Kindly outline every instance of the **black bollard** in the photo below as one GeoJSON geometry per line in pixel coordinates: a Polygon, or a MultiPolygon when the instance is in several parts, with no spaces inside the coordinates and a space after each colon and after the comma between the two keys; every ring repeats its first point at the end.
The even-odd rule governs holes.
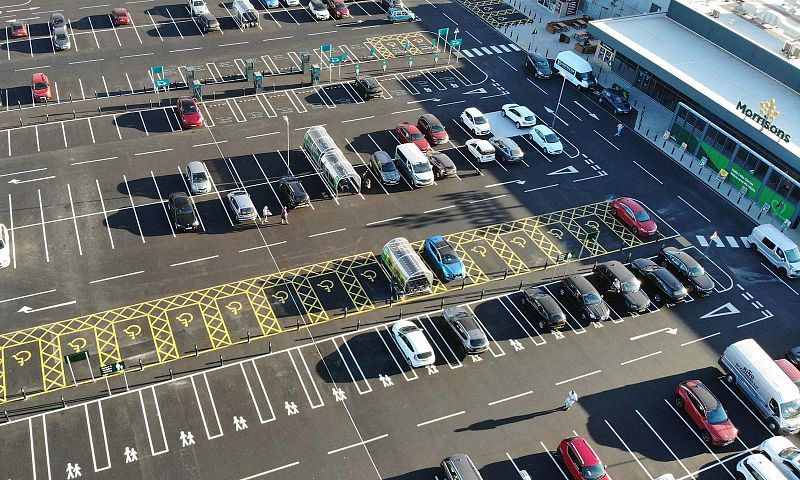
{"type": "Polygon", "coordinates": [[[140,371],[144,370],[143,369],[143,363],[141,359],[138,360],[139,363],[140,371]]]}
{"type": "Polygon", "coordinates": [[[219,356],[219,362],[221,368],[223,365],[223,356],[221,353],[219,356]]]}
{"type": "Polygon", "coordinates": [[[347,318],[348,312],[348,306],[345,306],[344,309],[344,318],[347,318]]]}
{"type": "Polygon", "coordinates": [[[519,287],[518,286],[518,291],[521,291],[523,287],[523,282],[524,281],[520,280],[519,287]]]}
{"type": "Polygon", "coordinates": [[[170,380],[172,380],[174,379],[174,375],[173,370],[172,368],[169,368],[169,374],[170,380]]]}
{"type": "Polygon", "coordinates": [[[249,330],[247,330],[246,335],[247,339],[247,343],[250,343],[251,339],[251,335],[249,330]]]}
{"type": "Polygon", "coordinates": [[[481,292],[480,299],[482,300],[484,297],[485,293],[485,289],[482,289],[481,292]]]}
{"type": "Polygon", "coordinates": [[[21,393],[23,397],[23,401],[26,400],[27,400],[27,395],[24,389],[25,388],[20,388],[21,393]]]}
{"type": "Polygon", "coordinates": [[[508,268],[506,268],[504,272],[503,280],[504,278],[504,281],[507,277],[508,273],[508,268]]]}
{"type": "Polygon", "coordinates": [[[199,354],[198,346],[196,343],[194,346],[194,349],[195,355],[193,356],[197,357],[199,354]]]}
{"type": "Polygon", "coordinates": [[[272,344],[270,340],[268,343],[268,353],[272,353],[272,344]]]}
{"type": "Polygon", "coordinates": [[[66,408],[67,407],[66,402],[63,396],[62,397],[61,395],[60,400],[61,398],[62,408],[66,408]]]}

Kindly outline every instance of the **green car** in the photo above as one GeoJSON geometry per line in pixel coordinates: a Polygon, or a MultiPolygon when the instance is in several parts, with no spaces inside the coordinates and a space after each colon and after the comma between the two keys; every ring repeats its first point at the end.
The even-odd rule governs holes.
{"type": "Polygon", "coordinates": [[[408,22],[417,20],[417,18],[411,10],[404,6],[399,6],[397,7],[393,7],[388,10],[387,17],[387,21],[391,23],[408,22]]]}

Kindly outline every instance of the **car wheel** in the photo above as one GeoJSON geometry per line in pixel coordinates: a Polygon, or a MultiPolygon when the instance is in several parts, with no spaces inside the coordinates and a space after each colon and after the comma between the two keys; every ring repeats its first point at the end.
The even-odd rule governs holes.
{"type": "Polygon", "coordinates": [[[505,110],[501,110],[501,113],[502,117],[506,117],[507,115],[506,116],[506,112],[505,110]]]}
{"type": "Polygon", "coordinates": [[[519,128],[520,130],[521,126],[520,122],[516,122],[515,125],[518,130],[519,128]]]}
{"type": "Polygon", "coordinates": [[[781,267],[780,271],[782,272],[784,276],[788,276],[788,271],[785,267],[781,267]]]}
{"type": "Polygon", "coordinates": [[[584,312],[582,313],[581,314],[581,319],[583,320],[587,320],[587,316],[585,312],[584,312]]]}
{"type": "Polygon", "coordinates": [[[750,249],[753,251],[757,251],[757,246],[753,243],[751,241],[750,245],[750,249]]]}
{"type": "Polygon", "coordinates": [[[539,328],[540,330],[544,330],[546,326],[545,322],[542,320],[540,320],[539,323],[539,328]]]}
{"type": "Polygon", "coordinates": [[[776,434],[778,433],[778,426],[775,420],[770,419],[767,423],[767,428],[768,426],[769,430],[776,434]]]}
{"type": "Polygon", "coordinates": [[[674,403],[677,408],[682,409],[684,406],[684,402],[682,398],[678,395],[676,395],[674,399],[674,403]]]}
{"type": "Polygon", "coordinates": [[[734,375],[729,373],[725,377],[726,382],[731,385],[735,385],[736,381],[735,377],[734,375]]]}
{"type": "Polygon", "coordinates": [[[661,295],[659,294],[655,294],[653,298],[656,303],[661,303],[661,295]]]}
{"type": "Polygon", "coordinates": [[[744,475],[740,472],[737,471],[735,474],[735,479],[738,480],[746,480],[744,475]]]}
{"type": "Polygon", "coordinates": [[[703,430],[700,435],[701,435],[702,440],[706,443],[709,444],[712,442],[712,438],[710,434],[707,430],[703,430]]]}
{"type": "Polygon", "coordinates": [[[559,292],[561,294],[559,295],[564,295],[565,293],[565,291],[562,287],[559,292]]]}

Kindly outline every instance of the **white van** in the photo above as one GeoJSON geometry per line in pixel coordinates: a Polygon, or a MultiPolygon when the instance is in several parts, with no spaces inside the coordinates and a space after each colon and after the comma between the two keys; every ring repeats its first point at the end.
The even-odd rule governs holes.
{"type": "Polygon", "coordinates": [[[591,66],[587,61],[571,51],[563,51],[557,55],[554,65],[555,70],[568,81],[579,88],[593,88],[596,84],[596,80],[591,66]]]}
{"type": "Polygon", "coordinates": [[[727,374],[725,378],[728,383],[737,385],[765,419],[767,426],[777,434],[794,434],[800,431],[800,392],[798,388],[753,339],[745,339],[732,344],[724,350],[719,362],[727,374]]]}
{"type": "Polygon", "coordinates": [[[255,8],[249,0],[233,0],[233,7],[236,14],[236,18],[242,29],[243,28],[248,28],[257,27],[259,24],[259,14],[255,8]]]}
{"type": "Polygon", "coordinates": [[[427,157],[419,148],[415,143],[407,143],[396,146],[395,159],[396,163],[401,172],[403,172],[413,187],[420,187],[430,185],[434,183],[434,175],[429,161],[427,157]]]}
{"type": "Polygon", "coordinates": [[[800,277],[800,251],[797,245],[772,224],[763,224],[753,228],[752,232],[748,237],[751,249],[759,252],[766,257],[767,260],[789,277],[794,278],[800,277]]]}

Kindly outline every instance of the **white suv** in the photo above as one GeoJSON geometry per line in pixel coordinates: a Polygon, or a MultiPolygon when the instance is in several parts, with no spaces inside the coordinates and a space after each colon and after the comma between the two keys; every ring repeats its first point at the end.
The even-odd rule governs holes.
{"type": "Polygon", "coordinates": [[[188,8],[190,13],[192,17],[197,16],[204,14],[210,13],[208,8],[204,0],[188,0],[188,8]]]}
{"type": "Polygon", "coordinates": [[[488,135],[491,133],[489,121],[477,108],[469,107],[462,112],[460,119],[463,124],[477,136],[484,135],[488,135]]]}
{"type": "Polygon", "coordinates": [[[736,467],[736,479],[747,480],[786,480],[786,477],[762,454],[752,454],[739,461],[736,467]]]}

